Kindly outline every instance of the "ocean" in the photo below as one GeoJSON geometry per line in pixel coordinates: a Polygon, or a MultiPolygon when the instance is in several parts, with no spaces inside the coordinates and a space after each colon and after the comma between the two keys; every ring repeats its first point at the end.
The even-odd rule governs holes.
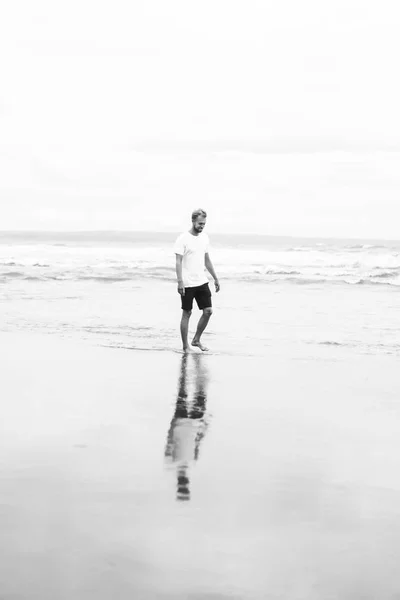
{"type": "MultiPolygon", "coordinates": [[[[305,239],[249,235],[217,234],[208,231],[212,245],[211,256],[221,282],[221,292],[213,296],[214,314],[204,335],[212,352],[248,356],[263,356],[271,352],[284,353],[288,346],[300,356],[312,354],[322,359],[336,359],[351,353],[400,355],[400,241],[305,239]]],[[[180,301],[176,288],[173,247],[176,233],[118,232],[88,232],[66,233],[32,232],[1,232],[0,237],[0,327],[2,331],[31,331],[84,340],[95,345],[159,351],[178,351],[180,347],[179,329],[180,301]]],[[[199,313],[195,309],[190,326],[193,331],[199,313]]]]}

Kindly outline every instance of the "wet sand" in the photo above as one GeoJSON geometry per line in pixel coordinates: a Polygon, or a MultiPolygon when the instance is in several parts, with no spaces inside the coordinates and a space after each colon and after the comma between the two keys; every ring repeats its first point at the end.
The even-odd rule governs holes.
{"type": "Polygon", "coordinates": [[[175,352],[129,351],[90,347],[45,336],[1,334],[2,400],[0,471],[0,595],[2,600],[217,599],[352,600],[400,598],[398,559],[400,552],[400,385],[398,362],[394,357],[350,356],[342,360],[323,350],[319,356],[274,355],[271,349],[265,358],[206,355],[183,357],[175,352]]]}

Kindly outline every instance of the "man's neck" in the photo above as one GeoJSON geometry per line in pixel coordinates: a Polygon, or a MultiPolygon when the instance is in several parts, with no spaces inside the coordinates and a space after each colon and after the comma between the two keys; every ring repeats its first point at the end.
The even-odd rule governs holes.
{"type": "Polygon", "coordinates": [[[190,232],[193,236],[197,236],[201,233],[197,231],[192,227],[190,231],[189,229],[189,234],[190,232]]]}

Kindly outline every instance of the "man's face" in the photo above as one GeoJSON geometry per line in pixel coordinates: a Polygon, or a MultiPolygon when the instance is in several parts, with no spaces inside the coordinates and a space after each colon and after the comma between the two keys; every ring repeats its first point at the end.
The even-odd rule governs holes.
{"type": "Polygon", "coordinates": [[[193,222],[193,227],[195,231],[199,233],[202,232],[206,224],[206,218],[201,216],[200,216],[194,221],[193,222]]]}

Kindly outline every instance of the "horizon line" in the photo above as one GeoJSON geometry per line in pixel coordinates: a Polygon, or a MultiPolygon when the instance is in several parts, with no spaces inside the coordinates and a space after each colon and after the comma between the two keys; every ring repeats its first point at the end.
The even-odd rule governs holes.
{"type": "MultiPolygon", "coordinates": [[[[121,235],[131,234],[176,235],[180,233],[180,229],[174,230],[138,230],[116,229],[70,229],[66,230],[52,229],[18,229],[0,230],[0,236],[10,235],[39,234],[59,235],[84,234],[123,234],[121,235]]],[[[400,242],[400,238],[367,236],[344,236],[322,235],[284,234],[277,234],[254,232],[239,232],[235,231],[229,232],[216,231],[211,231],[210,235],[225,236],[233,236],[248,237],[250,236],[268,238],[310,239],[331,240],[354,240],[375,241],[400,242]]]]}

